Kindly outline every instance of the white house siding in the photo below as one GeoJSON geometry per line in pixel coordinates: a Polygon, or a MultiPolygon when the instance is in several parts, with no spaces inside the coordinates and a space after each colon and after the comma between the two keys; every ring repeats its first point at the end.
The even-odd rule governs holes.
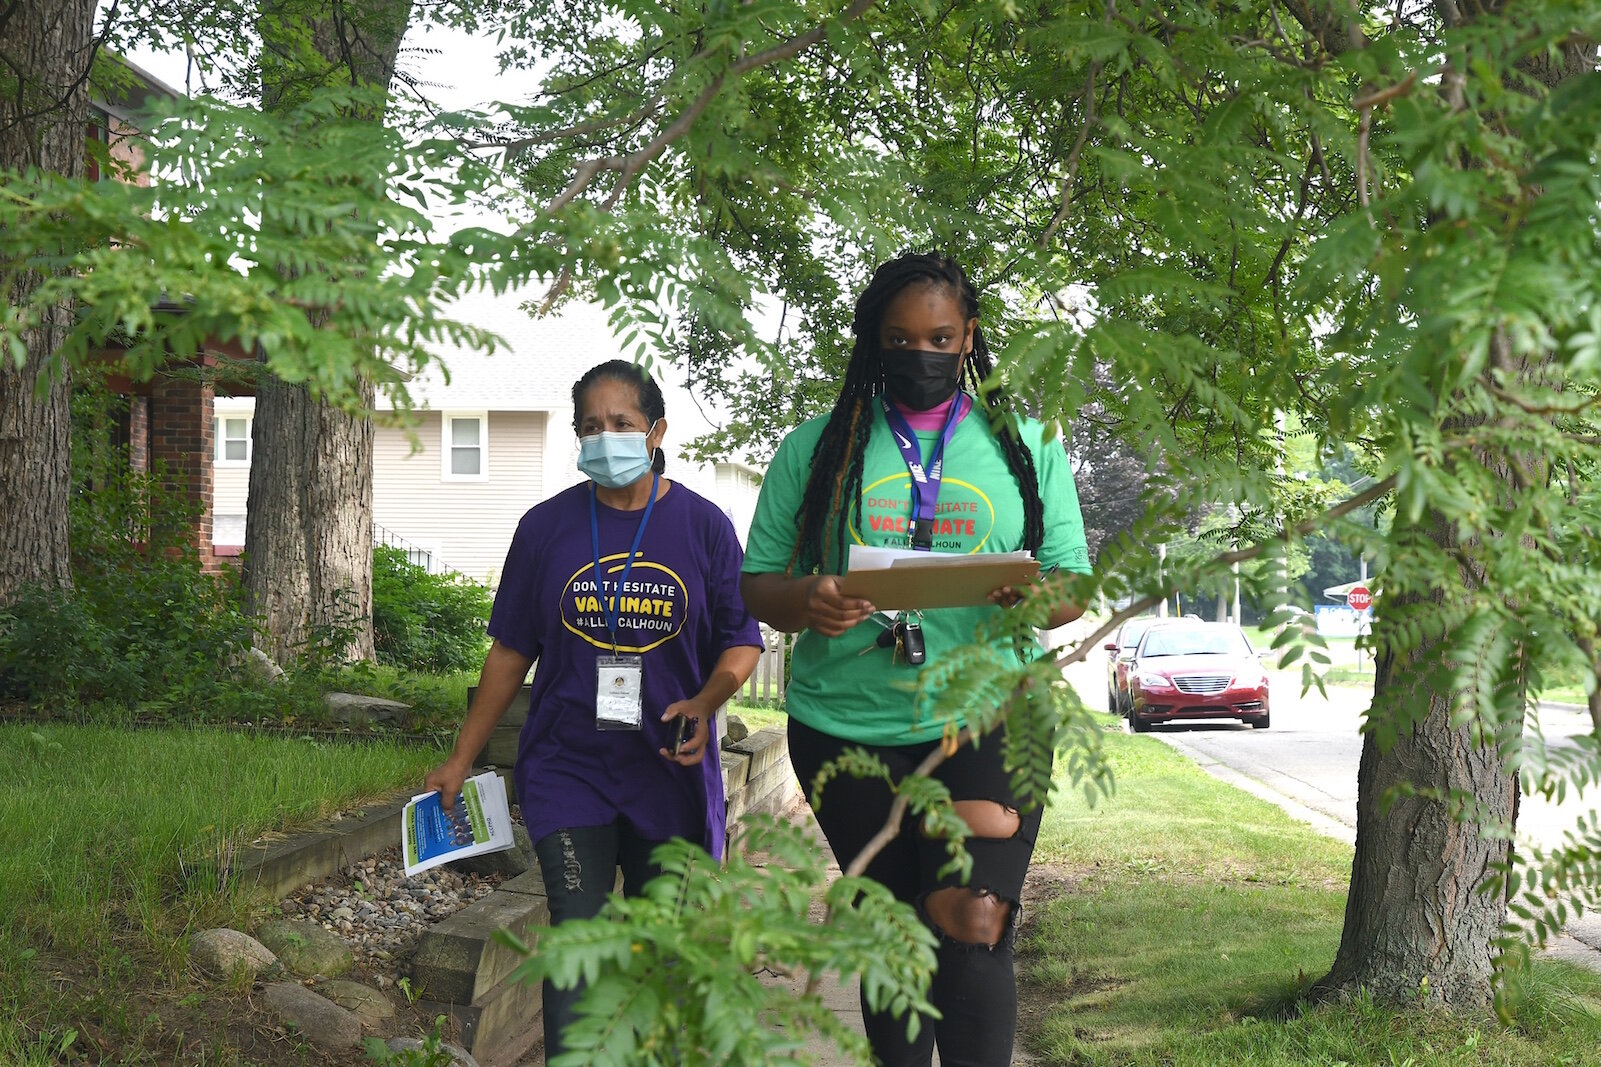
{"type": "MultiPolygon", "coordinates": [[[[412,454],[412,440],[404,430],[382,424],[395,417],[387,397],[379,396],[375,442],[373,499],[377,537],[406,541],[420,563],[424,554],[477,580],[497,581],[516,522],[529,507],[583,479],[576,468],[578,442],[572,428],[571,386],[575,379],[597,363],[624,355],[611,334],[603,309],[575,302],[553,317],[535,320],[520,310],[521,297],[478,294],[452,309],[451,314],[498,332],[506,342],[493,356],[454,350],[438,353],[451,372],[448,384],[438,367],[422,373],[408,385],[416,411],[413,431],[422,451],[412,454]],[[478,480],[454,480],[443,477],[441,429],[444,416],[481,416],[487,423],[488,467],[478,480]]],[[[693,464],[679,457],[686,442],[715,428],[703,409],[709,398],[694,396],[680,368],[659,363],[652,369],[663,389],[667,413],[668,477],[715,502],[729,516],[743,544],[757,495],[757,473],[743,463],[693,464]]],[[[214,544],[235,546],[243,541],[249,466],[215,465],[214,544]]],[[[253,415],[253,399],[218,397],[215,414],[253,415]]]]}
{"type": "MultiPolygon", "coordinates": [[[[245,523],[250,469],[248,464],[218,462],[213,458],[213,502],[212,506],[213,528],[212,540],[214,546],[242,547],[244,543],[245,523]]],[[[214,400],[213,414],[216,419],[242,418],[253,419],[255,402],[253,397],[219,397],[214,400]]]]}
{"type": "Polygon", "coordinates": [[[760,487],[760,473],[753,468],[741,463],[724,462],[716,464],[715,493],[713,497],[721,506],[732,522],[743,547],[752,520],[760,487]]]}
{"type": "Polygon", "coordinates": [[[375,525],[435,555],[448,567],[478,581],[496,581],[518,521],[527,509],[544,498],[545,413],[488,411],[486,481],[454,481],[443,478],[441,454],[441,412],[419,412],[414,430],[421,451],[412,452],[412,442],[403,429],[379,425],[375,433],[373,500],[375,525]]]}

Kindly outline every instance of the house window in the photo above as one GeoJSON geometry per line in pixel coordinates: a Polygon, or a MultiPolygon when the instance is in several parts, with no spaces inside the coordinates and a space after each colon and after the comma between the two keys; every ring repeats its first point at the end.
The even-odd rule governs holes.
{"type": "Polygon", "coordinates": [[[442,428],[442,477],[446,480],[487,480],[487,413],[444,414],[442,428]]]}
{"type": "Polygon", "coordinates": [[[215,462],[219,465],[240,466],[249,465],[251,454],[251,417],[246,415],[221,415],[214,418],[215,462]]]}
{"type": "Polygon", "coordinates": [[[86,140],[94,143],[95,147],[90,148],[86,154],[86,176],[90,182],[99,182],[103,176],[102,158],[109,160],[109,129],[110,119],[107,113],[98,108],[90,109],[90,119],[86,127],[86,140]]]}

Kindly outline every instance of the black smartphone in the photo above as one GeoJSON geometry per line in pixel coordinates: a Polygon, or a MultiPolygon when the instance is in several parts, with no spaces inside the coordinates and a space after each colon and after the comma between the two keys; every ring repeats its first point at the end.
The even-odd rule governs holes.
{"type": "Polygon", "coordinates": [[[683,745],[693,738],[698,719],[682,715],[676,718],[677,728],[670,750],[672,755],[678,755],[683,745]]]}

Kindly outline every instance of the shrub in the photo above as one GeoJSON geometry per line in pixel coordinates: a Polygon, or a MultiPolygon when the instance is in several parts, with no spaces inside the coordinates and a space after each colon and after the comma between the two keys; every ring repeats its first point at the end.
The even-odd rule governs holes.
{"type": "Polygon", "coordinates": [[[0,614],[0,695],[34,702],[106,703],[149,710],[189,710],[203,708],[227,682],[229,669],[250,646],[254,628],[240,606],[232,575],[205,575],[192,539],[196,507],[159,466],[147,473],[131,470],[126,449],[112,444],[107,424],[124,401],[91,379],[75,391],[73,402],[73,494],[69,510],[73,589],[23,589],[0,614]]]}
{"type": "Polygon", "coordinates": [[[373,622],[377,662],[415,671],[446,673],[473,669],[481,665],[484,652],[485,628],[491,602],[489,589],[456,573],[436,575],[411,562],[404,551],[384,544],[374,548],[373,589],[373,622]]]}

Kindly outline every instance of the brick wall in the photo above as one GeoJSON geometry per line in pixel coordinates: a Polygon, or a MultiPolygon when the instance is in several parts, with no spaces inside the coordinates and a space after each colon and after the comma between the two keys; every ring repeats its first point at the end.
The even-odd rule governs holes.
{"type": "Polygon", "coordinates": [[[166,376],[157,379],[148,402],[149,457],[152,464],[163,463],[169,475],[169,485],[182,490],[197,505],[200,516],[192,531],[193,542],[208,569],[217,565],[212,550],[212,523],[214,428],[212,415],[213,385],[197,376],[166,376]]]}

